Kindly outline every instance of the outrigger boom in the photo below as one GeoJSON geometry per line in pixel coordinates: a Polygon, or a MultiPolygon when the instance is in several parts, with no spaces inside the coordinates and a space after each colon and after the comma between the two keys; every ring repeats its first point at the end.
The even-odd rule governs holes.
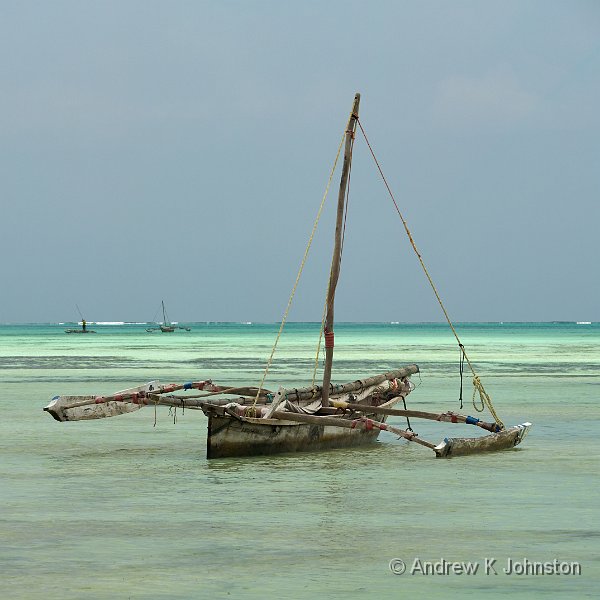
{"type": "MultiPolygon", "coordinates": [[[[145,406],[166,406],[185,409],[202,409],[209,417],[227,419],[232,423],[243,424],[249,427],[271,425],[287,430],[289,451],[308,449],[301,447],[303,426],[314,433],[314,427],[339,431],[334,437],[339,444],[341,435],[348,437],[348,446],[373,440],[380,431],[386,431],[432,450],[437,457],[449,457],[495,451],[514,447],[523,440],[532,424],[528,423],[502,430],[495,424],[452,412],[439,413],[391,408],[394,404],[405,399],[412,388],[408,378],[419,370],[415,364],[397,370],[352,382],[330,386],[330,407],[321,406],[322,387],[318,386],[279,391],[277,395],[265,389],[261,390],[258,404],[253,403],[258,388],[247,386],[239,387],[217,385],[209,380],[163,385],[155,381],[106,396],[57,396],[43,409],[59,421],[74,421],[107,418],[136,411],[145,406]],[[405,417],[451,423],[474,425],[492,433],[478,438],[446,438],[439,445],[425,440],[412,431],[396,427],[384,422],[386,416],[405,417]],[[295,403],[307,412],[295,412],[284,405],[295,403]],[[277,396],[281,402],[275,408],[274,400],[277,396]],[[236,395],[236,399],[215,397],[236,395]],[[204,392],[200,394],[187,393],[195,390],[204,392]],[[179,391],[187,392],[182,395],[173,395],[179,391]],[[383,420],[375,419],[381,415],[385,416],[383,420]]],[[[220,444],[209,436],[207,451],[209,458],[231,455],[214,450],[220,444]]],[[[243,455],[260,454],[261,444],[256,447],[247,444],[243,455]]]]}

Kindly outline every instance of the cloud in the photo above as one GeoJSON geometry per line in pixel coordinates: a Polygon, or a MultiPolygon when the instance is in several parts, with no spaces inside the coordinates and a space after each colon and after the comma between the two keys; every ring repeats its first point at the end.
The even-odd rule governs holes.
{"type": "Polygon", "coordinates": [[[440,82],[433,108],[433,116],[435,121],[447,126],[475,124],[506,125],[520,121],[532,114],[536,106],[536,96],[522,87],[513,72],[505,67],[478,78],[461,76],[447,77],[440,82]]]}

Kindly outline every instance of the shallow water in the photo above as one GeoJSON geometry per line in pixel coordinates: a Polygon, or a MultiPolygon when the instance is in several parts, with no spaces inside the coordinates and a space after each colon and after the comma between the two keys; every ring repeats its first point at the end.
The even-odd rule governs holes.
{"type": "MultiPolygon", "coordinates": [[[[211,378],[218,384],[258,384],[277,331],[277,325],[193,324],[191,333],[148,334],[141,325],[95,326],[96,335],[65,335],[61,325],[0,326],[1,403],[0,594],[2,598],[338,598],[395,598],[407,595],[452,598],[502,597],[537,598],[544,592],[556,597],[595,598],[600,577],[600,520],[598,502],[600,363],[600,325],[550,324],[463,324],[458,333],[506,425],[530,420],[535,426],[519,449],[483,456],[437,461],[428,450],[383,433],[374,448],[269,457],[205,461],[206,420],[201,412],[157,410],[157,425],[152,407],[114,419],[58,424],[40,409],[56,394],[105,394],[150,380],[178,382],[211,378]],[[393,575],[388,564],[393,557],[403,559],[410,570],[415,560],[481,563],[477,575],[393,575]],[[507,575],[501,572],[508,559],[550,562],[554,559],[581,563],[581,575],[507,575]],[[495,558],[497,575],[484,573],[484,558],[495,558]]],[[[342,324],[336,326],[335,382],[348,381],[414,362],[422,368],[408,406],[424,410],[459,410],[458,346],[446,327],[436,325],[342,324]]],[[[266,386],[310,384],[318,329],[315,324],[292,324],[286,329],[266,386]]],[[[447,435],[477,435],[480,431],[460,425],[411,422],[423,438],[437,442],[447,435]]],[[[470,381],[464,378],[464,413],[473,414],[470,381]]],[[[407,423],[398,417],[389,421],[403,427],[407,423]]]]}

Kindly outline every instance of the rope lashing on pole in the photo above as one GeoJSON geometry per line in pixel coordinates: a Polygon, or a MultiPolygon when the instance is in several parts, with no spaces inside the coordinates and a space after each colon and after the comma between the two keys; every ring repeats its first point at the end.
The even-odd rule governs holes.
{"type": "Polygon", "coordinates": [[[315,359],[312,378],[312,384],[313,388],[315,385],[317,370],[318,370],[319,356],[321,349],[321,345],[323,337],[327,307],[327,299],[325,298],[323,309],[320,329],[320,333],[318,341],[315,355],[315,359]]]}

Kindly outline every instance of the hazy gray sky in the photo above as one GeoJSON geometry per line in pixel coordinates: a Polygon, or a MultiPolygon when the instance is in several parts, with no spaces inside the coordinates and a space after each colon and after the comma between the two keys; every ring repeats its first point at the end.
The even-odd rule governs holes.
{"type": "MultiPolygon", "coordinates": [[[[449,312],[456,321],[559,320],[600,320],[599,234],[600,146],[600,3],[596,1],[462,1],[167,1],[37,2],[0,0],[1,276],[0,323],[75,320],[77,303],[89,320],[151,320],[163,297],[173,320],[276,321],[282,317],[356,90],[362,92],[361,119],[449,312]]],[[[441,314],[360,137],[356,138],[345,251],[336,307],[338,321],[440,321],[441,314]]],[[[320,320],[330,259],[337,176],[289,319],[320,320]]]]}

